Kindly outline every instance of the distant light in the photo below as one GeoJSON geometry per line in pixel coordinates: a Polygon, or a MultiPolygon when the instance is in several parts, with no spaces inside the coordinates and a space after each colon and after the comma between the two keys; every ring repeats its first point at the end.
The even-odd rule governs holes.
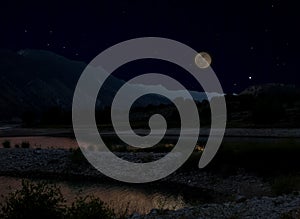
{"type": "Polygon", "coordinates": [[[252,78],[253,77],[249,76],[249,80],[252,80],[252,78]]]}
{"type": "Polygon", "coordinates": [[[26,34],[28,32],[26,28],[24,31],[26,34]]]}

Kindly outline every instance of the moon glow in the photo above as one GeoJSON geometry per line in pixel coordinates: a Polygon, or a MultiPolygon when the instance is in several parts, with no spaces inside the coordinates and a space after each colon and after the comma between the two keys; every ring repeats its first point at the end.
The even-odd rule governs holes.
{"type": "Polygon", "coordinates": [[[204,52],[202,52],[198,53],[195,57],[195,64],[200,68],[208,68],[210,65],[212,61],[211,57],[208,53],[204,52]]]}

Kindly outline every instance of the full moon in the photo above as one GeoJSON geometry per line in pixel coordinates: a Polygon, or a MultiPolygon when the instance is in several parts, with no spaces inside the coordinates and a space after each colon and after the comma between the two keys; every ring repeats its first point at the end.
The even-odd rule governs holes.
{"type": "Polygon", "coordinates": [[[208,68],[210,65],[212,61],[211,57],[208,53],[204,52],[202,52],[198,53],[195,57],[195,64],[200,68],[208,68]]]}

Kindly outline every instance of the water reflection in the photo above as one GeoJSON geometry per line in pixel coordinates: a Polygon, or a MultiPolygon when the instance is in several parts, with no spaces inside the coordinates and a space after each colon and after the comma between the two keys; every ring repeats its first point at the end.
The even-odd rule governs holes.
{"type": "MultiPolygon", "coordinates": [[[[182,208],[188,205],[180,194],[173,194],[156,190],[152,188],[135,188],[132,186],[127,186],[111,185],[88,182],[69,182],[65,181],[59,182],[50,181],[50,183],[56,183],[61,189],[62,194],[66,199],[68,204],[72,203],[75,199],[76,196],[80,196],[93,195],[99,198],[105,202],[117,212],[115,213],[123,213],[127,207],[129,213],[137,212],[142,213],[148,213],[152,208],[163,209],[177,209],[182,208]]],[[[21,184],[22,180],[20,178],[0,176],[0,194],[5,196],[14,191],[21,188],[21,184]]],[[[3,197],[0,197],[0,202],[3,202],[3,197]]]]}

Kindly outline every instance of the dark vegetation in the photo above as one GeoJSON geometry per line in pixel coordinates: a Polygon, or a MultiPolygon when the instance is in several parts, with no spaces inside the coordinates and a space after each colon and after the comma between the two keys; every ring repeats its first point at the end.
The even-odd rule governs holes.
{"type": "MultiPolygon", "coordinates": [[[[228,127],[290,127],[288,128],[299,127],[300,121],[300,95],[291,97],[287,96],[261,95],[255,96],[247,94],[246,94],[236,96],[232,95],[226,95],[228,123],[228,127]]],[[[154,114],[160,114],[164,116],[168,123],[168,128],[180,127],[180,119],[179,114],[174,104],[169,104],[151,105],[151,104],[145,107],[132,107],[130,115],[130,121],[133,128],[143,128],[147,130],[149,118],[154,114]]],[[[70,126],[72,123],[71,111],[58,107],[52,107],[46,111],[38,114],[28,111],[24,113],[22,117],[23,125],[28,127],[33,126],[51,126],[55,125],[64,126],[70,126]]],[[[201,127],[210,126],[210,108],[209,103],[206,99],[201,102],[196,102],[200,117],[201,127]]],[[[95,116],[98,125],[104,127],[112,127],[111,118],[111,111],[110,107],[105,107],[104,109],[96,110],[95,116]]],[[[185,105],[189,104],[190,100],[183,100],[185,105]]],[[[214,101],[217,96],[210,101],[214,101]]]]}
{"type": "Polygon", "coordinates": [[[11,146],[11,145],[10,141],[6,140],[3,142],[2,143],[3,147],[6,148],[10,148],[11,146]]]}
{"type": "Polygon", "coordinates": [[[9,194],[8,196],[4,198],[4,202],[0,204],[0,218],[7,219],[28,219],[32,218],[57,219],[79,219],[83,218],[92,219],[100,218],[104,219],[117,218],[123,216],[116,216],[113,210],[109,208],[106,204],[99,199],[92,196],[81,197],[77,197],[75,201],[70,206],[66,205],[66,201],[59,188],[55,185],[47,184],[46,182],[32,183],[23,179],[21,189],[9,194]]]}
{"type": "Polygon", "coordinates": [[[70,149],[71,154],[70,155],[70,159],[72,163],[78,165],[83,164],[87,164],[88,162],[84,155],[83,154],[80,148],[76,148],[78,149],[70,149]]]}
{"type": "MultiPolygon", "coordinates": [[[[299,157],[300,153],[300,144],[298,139],[277,139],[270,142],[223,142],[212,162],[204,170],[220,173],[225,175],[229,175],[237,172],[241,169],[263,176],[275,176],[291,174],[297,174],[300,170],[300,161],[299,157]]],[[[167,143],[163,142],[153,147],[142,149],[111,142],[109,143],[111,152],[152,152],[144,159],[151,161],[151,154],[160,153],[169,153],[177,143],[175,141],[171,143],[167,143]]],[[[186,163],[182,166],[181,170],[198,170],[198,163],[205,145],[203,142],[199,142],[194,151],[186,163]]],[[[79,148],[75,150],[72,150],[71,157],[72,162],[80,164],[87,161],[79,148]]]]}
{"type": "MultiPolygon", "coordinates": [[[[237,142],[223,143],[220,148],[217,154],[208,166],[204,168],[204,171],[222,175],[225,177],[239,173],[241,170],[245,172],[260,176],[272,183],[272,192],[275,194],[283,194],[292,192],[296,190],[300,190],[300,161],[299,157],[300,153],[300,148],[299,141],[291,139],[282,139],[272,142],[237,142]]],[[[155,153],[170,152],[175,144],[160,144],[155,147],[144,149],[137,149],[133,147],[118,146],[118,147],[111,146],[111,150],[115,152],[153,152],[143,157],[142,162],[149,162],[154,161],[155,153]]],[[[189,158],[178,171],[181,172],[186,172],[198,170],[198,164],[202,154],[203,147],[198,144],[194,151],[189,158]]],[[[76,164],[88,164],[80,149],[72,151],[71,160],[76,164]]]]}
{"type": "Polygon", "coordinates": [[[298,121],[300,120],[300,98],[296,99],[293,101],[286,99],[278,97],[268,96],[262,96],[254,97],[250,95],[241,95],[239,96],[226,96],[227,107],[228,111],[228,125],[232,127],[290,127],[299,127],[298,121]]]}
{"type": "Polygon", "coordinates": [[[299,142],[296,141],[296,140],[285,139],[272,143],[259,142],[253,143],[240,142],[232,143],[223,143],[216,156],[207,168],[214,171],[220,171],[225,174],[229,174],[241,168],[251,172],[265,176],[270,176],[275,175],[296,173],[300,171],[300,162],[299,158],[300,150],[299,142]]]}
{"type": "Polygon", "coordinates": [[[30,143],[25,141],[24,141],[21,143],[21,147],[24,148],[29,148],[30,147],[30,143]]]}
{"type": "MultiPolygon", "coordinates": [[[[11,145],[10,141],[6,140],[3,142],[2,143],[3,148],[10,148],[11,146],[11,145]]],[[[21,144],[21,148],[30,148],[30,143],[26,141],[23,141],[21,144]]],[[[20,145],[19,144],[15,144],[15,148],[20,148],[20,145]]]]}
{"type": "MultiPolygon", "coordinates": [[[[269,127],[275,128],[278,127],[288,127],[286,128],[300,127],[300,92],[289,93],[270,91],[267,93],[263,93],[255,95],[251,94],[230,95],[226,95],[227,115],[227,127],[262,127],[260,128],[269,127]]],[[[134,107],[131,109],[130,120],[133,128],[142,128],[147,129],[150,116],[157,113],[163,115],[166,119],[168,124],[168,128],[180,127],[180,119],[179,114],[174,104],[161,104],[159,105],[149,105],[146,107],[134,107]]],[[[209,127],[211,122],[210,118],[211,114],[209,102],[208,100],[204,100],[201,102],[196,102],[200,117],[201,127],[209,127]]],[[[101,125],[111,126],[110,113],[110,108],[106,108],[103,110],[96,111],[96,116],[98,124],[101,125]]],[[[190,104],[190,100],[182,100],[184,105],[190,104]]],[[[219,97],[211,98],[211,101],[215,101],[219,97]]]]}

